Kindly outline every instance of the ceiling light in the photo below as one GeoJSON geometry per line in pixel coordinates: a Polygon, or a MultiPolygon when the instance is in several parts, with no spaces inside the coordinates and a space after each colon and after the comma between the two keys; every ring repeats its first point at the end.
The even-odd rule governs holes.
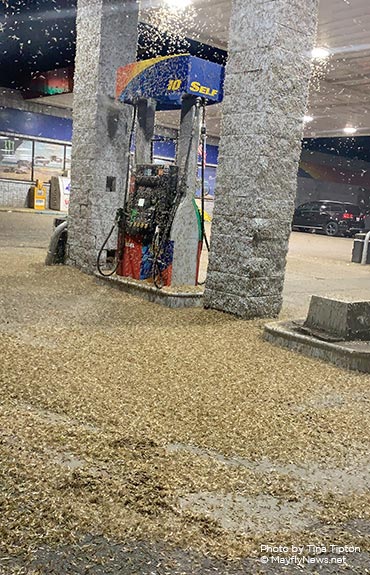
{"type": "Polygon", "coordinates": [[[347,135],[351,135],[357,132],[357,128],[348,126],[343,129],[344,133],[349,134],[347,135]]]}
{"type": "Polygon", "coordinates": [[[175,10],[183,10],[188,6],[191,4],[191,0],[164,0],[165,5],[170,9],[175,10]]]}
{"type": "Polygon", "coordinates": [[[314,117],[309,115],[305,115],[303,121],[304,119],[304,123],[308,123],[313,121],[314,119],[314,117]]]}
{"type": "Polygon", "coordinates": [[[311,55],[313,59],[324,59],[330,56],[330,52],[328,49],[320,47],[317,47],[312,50],[311,55]]]}

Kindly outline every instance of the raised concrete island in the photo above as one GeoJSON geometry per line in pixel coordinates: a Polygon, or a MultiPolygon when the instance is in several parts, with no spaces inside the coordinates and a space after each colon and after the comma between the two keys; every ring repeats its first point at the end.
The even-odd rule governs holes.
{"type": "Polygon", "coordinates": [[[349,301],[337,300],[316,296],[312,296],[308,315],[306,321],[294,321],[270,323],[265,326],[264,338],[272,343],[307,355],[325,360],[347,369],[370,373],[370,301],[349,301]]]}
{"type": "Polygon", "coordinates": [[[308,315],[302,329],[319,337],[323,339],[334,339],[338,341],[365,340],[370,341],[370,301],[342,301],[316,296],[312,296],[308,315]]]}

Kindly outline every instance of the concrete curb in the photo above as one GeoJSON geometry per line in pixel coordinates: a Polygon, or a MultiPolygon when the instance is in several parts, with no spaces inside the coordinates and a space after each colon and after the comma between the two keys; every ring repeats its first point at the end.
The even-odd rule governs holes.
{"type": "Polygon", "coordinates": [[[67,215],[66,213],[61,211],[41,210],[37,210],[29,208],[20,208],[4,207],[0,207],[0,212],[11,213],[37,214],[40,215],[54,215],[56,216],[67,215]]]}
{"type": "Polygon", "coordinates": [[[195,292],[177,291],[173,288],[164,288],[160,290],[155,287],[133,279],[116,276],[104,277],[95,272],[95,279],[99,284],[110,285],[110,286],[145,300],[171,308],[203,307],[203,291],[200,290],[195,292]]]}
{"type": "Polygon", "coordinates": [[[317,358],[334,364],[342,368],[359,371],[366,373],[370,373],[370,342],[356,341],[334,343],[330,343],[299,332],[296,324],[292,322],[273,322],[265,325],[263,337],[267,341],[271,343],[300,353],[307,356],[317,358]]]}

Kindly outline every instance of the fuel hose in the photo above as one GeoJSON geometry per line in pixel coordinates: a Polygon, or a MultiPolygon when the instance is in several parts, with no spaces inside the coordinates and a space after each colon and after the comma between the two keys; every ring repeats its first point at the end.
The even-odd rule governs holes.
{"type": "Polygon", "coordinates": [[[124,202],[124,207],[117,210],[114,222],[98,253],[96,265],[98,271],[102,276],[107,277],[111,276],[117,271],[118,267],[124,256],[124,244],[125,226],[127,206],[128,191],[130,184],[130,178],[131,164],[130,160],[131,156],[131,149],[135,132],[137,113],[137,106],[135,102],[130,132],[128,156],[126,178],[126,184],[124,202]],[[120,249],[116,249],[115,263],[113,268],[107,272],[102,268],[102,257],[104,250],[110,239],[117,225],[123,241],[121,242],[120,249]]]}

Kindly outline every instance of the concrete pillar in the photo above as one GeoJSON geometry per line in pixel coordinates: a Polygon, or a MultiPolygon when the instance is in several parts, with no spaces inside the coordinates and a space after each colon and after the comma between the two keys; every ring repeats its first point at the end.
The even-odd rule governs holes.
{"type": "Polygon", "coordinates": [[[177,155],[177,164],[179,168],[179,185],[182,189],[184,194],[174,219],[171,231],[171,238],[174,242],[174,250],[171,285],[196,285],[197,256],[199,236],[197,216],[194,207],[194,194],[196,187],[198,150],[200,133],[201,109],[195,103],[195,98],[191,96],[183,99],[177,155]]]}
{"type": "Polygon", "coordinates": [[[154,135],[155,123],[156,101],[152,99],[140,99],[137,106],[137,124],[136,131],[135,154],[136,164],[147,164],[151,163],[152,141],[154,135]]]}
{"type": "Polygon", "coordinates": [[[246,318],[276,316],[280,313],[287,250],[295,199],[299,157],[310,75],[310,53],[314,43],[317,20],[318,0],[233,0],[229,44],[229,58],[226,70],[225,91],[216,195],[212,231],[210,260],[205,293],[205,306],[225,311],[246,318]]]}
{"type": "MultiPolygon", "coordinates": [[[[94,271],[98,252],[112,225],[117,207],[123,206],[126,184],[129,137],[131,127],[132,107],[114,103],[116,68],[136,60],[138,9],[137,0],[78,0],[77,23],[77,47],[74,92],[72,164],[71,170],[72,186],[68,228],[68,262],[89,273],[94,271]]],[[[108,248],[115,248],[115,239],[108,248]]]]}

